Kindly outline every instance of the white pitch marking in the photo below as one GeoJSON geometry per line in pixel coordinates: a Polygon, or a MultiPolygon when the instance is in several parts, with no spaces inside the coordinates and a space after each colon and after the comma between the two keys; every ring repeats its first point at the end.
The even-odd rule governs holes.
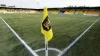
{"type": "Polygon", "coordinates": [[[11,28],[9,24],[7,24],[5,20],[0,16],[1,19],[7,26],[13,33],[14,35],[15,33],[15,35],[21,42],[32,54],[34,56],[39,56],[27,45],[23,39],[21,39],[21,37],[11,28]]]}
{"type": "MultiPolygon", "coordinates": [[[[48,48],[48,50],[53,50],[58,52],[58,53],[62,52],[58,49],[56,48],[48,48]]],[[[42,51],[46,49],[44,48],[40,48],[42,49],[33,50],[36,52],[42,51]]]]}
{"type": "Polygon", "coordinates": [[[81,34],[69,45],[63,50],[62,49],[61,53],[58,54],[58,56],[61,56],[71,48],[80,38],[82,38],[83,35],[95,24],[99,19],[98,17],[97,21],[96,19],[93,24],[92,24],[81,34]]]}

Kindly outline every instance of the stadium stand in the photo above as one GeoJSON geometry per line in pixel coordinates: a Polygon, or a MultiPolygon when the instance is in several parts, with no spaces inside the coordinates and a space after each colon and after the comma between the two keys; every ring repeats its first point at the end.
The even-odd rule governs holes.
{"type": "Polygon", "coordinates": [[[36,13],[36,11],[32,9],[22,8],[12,8],[0,7],[0,13],[36,13]]]}
{"type": "Polygon", "coordinates": [[[60,13],[59,12],[58,10],[49,10],[49,13],[56,14],[60,13]]]}
{"type": "MultiPolygon", "coordinates": [[[[100,7],[69,7],[71,8],[67,7],[65,8],[48,8],[49,13],[56,14],[60,13],[65,14],[79,14],[88,15],[91,14],[89,15],[94,14],[95,15],[100,14],[100,8],[99,10],[100,7]]],[[[43,9],[37,9],[23,8],[14,8],[4,7],[0,7],[0,13],[43,13],[43,9]]]]}
{"type": "Polygon", "coordinates": [[[89,14],[100,14],[100,10],[90,10],[86,13],[89,14]]]}
{"type": "Polygon", "coordinates": [[[74,14],[74,11],[72,10],[67,10],[63,13],[66,14],[74,14]]]}

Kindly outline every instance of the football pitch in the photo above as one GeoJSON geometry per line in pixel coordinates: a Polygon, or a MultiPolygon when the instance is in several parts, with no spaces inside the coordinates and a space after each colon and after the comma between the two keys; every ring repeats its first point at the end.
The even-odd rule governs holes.
{"type": "MultiPolygon", "coordinates": [[[[56,48],[62,50],[66,47],[78,36],[94,22],[98,17],[96,16],[90,16],[78,15],[74,15],[58,14],[49,14],[49,18],[51,23],[54,35],[54,36],[49,42],[49,47],[56,48]]],[[[44,48],[45,46],[44,37],[41,32],[41,22],[43,15],[44,14],[38,14],[40,13],[34,14],[28,14],[20,13],[18,14],[0,14],[1,17],[16,31],[29,46],[34,50],[41,49],[39,48],[44,48]]],[[[66,56],[100,56],[100,19],[99,22],[98,20],[89,31],[83,36],[82,37],[72,48],[68,50],[68,52],[63,55],[66,56]]],[[[3,22],[0,18],[0,56],[32,56],[31,54],[21,43],[9,29],[3,22]]],[[[54,51],[49,51],[49,56],[57,56],[58,53],[54,51]]],[[[44,56],[44,51],[40,51],[42,52],[38,52],[39,56],[44,56]]]]}

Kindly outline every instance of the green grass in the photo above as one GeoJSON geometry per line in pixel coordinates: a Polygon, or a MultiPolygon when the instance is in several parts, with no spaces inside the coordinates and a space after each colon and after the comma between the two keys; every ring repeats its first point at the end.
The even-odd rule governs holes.
{"type": "MultiPolygon", "coordinates": [[[[53,39],[49,41],[49,47],[52,47],[57,48],[61,50],[65,48],[67,46],[79,35],[90,25],[98,18],[94,16],[78,16],[72,15],[56,14],[49,14],[49,18],[51,22],[54,34],[54,35],[53,39]]],[[[0,14],[1,17],[2,15],[2,17],[22,38],[31,48],[35,50],[40,48],[44,48],[44,37],[41,33],[40,31],[41,31],[40,27],[43,14],[21,14],[23,15],[19,14],[0,14]]],[[[1,19],[0,21],[0,55],[3,56],[31,56],[31,55],[27,50],[14,35],[7,27],[2,21],[1,19]]],[[[51,51],[49,54],[49,56],[54,56],[51,51]]],[[[43,53],[41,52],[38,53],[43,55],[39,55],[41,56],[44,56],[43,53]]],[[[75,52],[78,50],[74,50],[75,52]]],[[[70,55],[68,56],[72,56],[74,55],[70,55]]],[[[77,54],[75,55],[77,56],[77,54]]]]}
{"type": "Polygon", "coordinates": [[[69,50],[70,51],[63,56],[100,56],[100,20],[98,21],[97,22],[85,35],[69,50]]]}

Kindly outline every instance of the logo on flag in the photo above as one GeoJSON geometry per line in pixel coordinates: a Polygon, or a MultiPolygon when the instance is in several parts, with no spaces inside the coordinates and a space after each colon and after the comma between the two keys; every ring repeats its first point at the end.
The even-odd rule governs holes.
{"type": "Polygon", "coordinates": [[[49,31],[51,28],[50,21],[48,19],[48,15],[44,21],[43,21],[42,25],[44,30],[49,31]]]}

